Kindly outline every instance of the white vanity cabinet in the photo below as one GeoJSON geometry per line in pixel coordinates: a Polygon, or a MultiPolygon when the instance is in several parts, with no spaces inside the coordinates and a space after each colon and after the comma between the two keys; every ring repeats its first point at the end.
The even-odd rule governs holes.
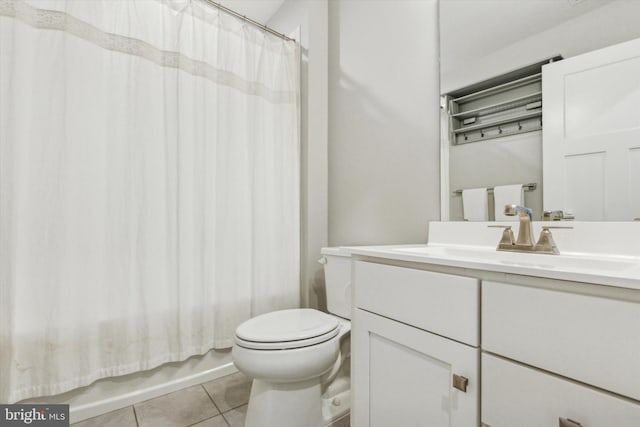
{"type": "Polygon", "coordinates": [[[558,233],[556,240],[562,254],[556,255],[495,251],[497,232],[486,223],[462,222],[430,222],[428,244],[350,247],[354,298],[352,332],[352,426],[570,427],[640,427],[640,223],[588,222],[573,221],[571,233],[558,233]],[[469,378],[466,393],[454,388],[454,376],[469,378]]]}
{"type": "Polygon", "coordinates": [[[478,279],[355,260],[352,265],[352,278],[354,285],[354,305],[352,339],[352,387],[353,393],[351,426],[401,426],[406,427],[479,426],[479,283],[478,279]]]}
{"type": "Polygon", "coordinates": [[[496,272],[361,257],[352,261],[354,300],[352,343],[352,427],[383,426],[583,427],[640,427],[640,335],[637,331],[640,320],[640,290],[496,272]],[[455,387],[466,380],[466,392],[455,387]]]}
{"type": "Polygon", "coordinates": [[[640,337],[637,328],[640,323],[640,299],[635,291],[568,282],[538,280],[537,286],[487,281],[482,282],[482,420],[484,425],[494,427],[580,426],[585,427],[611,426],[630,427],[640,426],[640,337]]]}

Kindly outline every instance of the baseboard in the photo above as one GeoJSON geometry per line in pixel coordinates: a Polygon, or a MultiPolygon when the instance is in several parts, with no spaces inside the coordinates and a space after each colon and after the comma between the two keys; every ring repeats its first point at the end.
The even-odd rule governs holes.
{"type": "Polygon", "coordinates": [[[188,387],[212,380],[237,372],[237,369],[233,363],[228,363],[214,368],[176,379],[157,385],[132,391],[114,396],[101,400],[77,406],[71,405],[70,410],[70,422],[73,423],[88,419],[147,400],[188,387]]]}

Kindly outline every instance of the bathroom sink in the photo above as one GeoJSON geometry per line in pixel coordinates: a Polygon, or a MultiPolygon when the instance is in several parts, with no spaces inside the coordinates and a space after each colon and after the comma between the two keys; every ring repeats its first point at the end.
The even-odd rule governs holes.
{"type": "MultiPolygon", "coordinates": [[[[570,222],[571,229],[559,230],[554,237],[560,251],[559,255],[523,252],[497,251],[496,247],[500,238],[500,230],[486,226],[494,223],[454,222],[443,222],[430,222],[428,244],[415,244],[349,247],[349,252],[356,256],[382,258],[403,262],[419,263],[526,276],[540,277],[570,281],[640,289],[640,223],[608,222],[570,222]]],[[[535,236],[547,224],[534,223],[535,236]]]]}
{"type": "Polygon", "coordinates": [[[573,280],[586,280],[586,276],[599,276],[611,278],[617,278],[640,277],[640,257],[616,257],[573,254],[547,255],[542,254],[496,251],[495,248],[480,246],[447,246],[424,245],[420,246],[407,246],[393,247],[391,251],[416,260],[421,259],[426,262],[435,262],[440,264],[461,267],[476,268],[520,274],[539,274],[550,273],[548,277],[571,279],[571,277],[560,275],[566,273],[574,276],[573,280]]]}
{"type": "MultiPolygon", "coordinates": [[[[621,272],[625,270],[636,268],[640,265],[640,260],[630,261],[622,259],[605,259],[593,257],[564,255],[555,256],[551,259],[544,259],[536,260],[529,258],[519,261],[501,260],[504,264],[512,263],[515,265],[520,265],[548,269],[560,269],[585,271],[621,272]]],[[[518,255],[532,255],[530,254],[515,254],[518,255]]]]}
{"type": "Polygon", "coordinates": [[[421,245],[423,246],[399,247],[392,248],[393,251],[424,255],[425,256],[442,256],[457,257],[474,258],[487,259],[492,258],[497,259],[495,251],[484,247],[471,247],[449,246],[441,246],[421,245]]]}
{"type": "Polygon", "coordinates": [[[564,254],[556,255],[537,254],[533,253],[499,252],[492,248],[479,247],[435,246],[398,247],[393,249],[394,251],[425,256],[429,257],[459,259],[471,262],[489,262],[515,266],[553,270],[590,271],[619,272],[640,267],[640,257],[610,257],[606,258],[591,256],[568,255],[564,254]]]}
{"type": "Polygon", "coordinates": [[[548,269],[578,269],[618,271],[630,268],[637,268],[640,264],[640,258],[632,257],[611,257],[607,259],[591,256],[563,255],[551,255],[530,253],[500,252],[493,249],[478,247],[428,246],[394,248],[395,251],[434,257],[463,258],[467,260],[491,261],[509,265],[517,265],[548,269]]]}

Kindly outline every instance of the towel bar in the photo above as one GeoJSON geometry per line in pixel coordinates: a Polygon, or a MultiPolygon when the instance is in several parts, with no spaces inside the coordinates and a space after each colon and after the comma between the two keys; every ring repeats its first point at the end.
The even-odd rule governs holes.
{"type": "MultiPolygon", "coordinates": [[[[530,183],[526,184],[522,184],[525,191],[532,191],[536,190],[537,186],[537,183],[530,183]]],[[[453,192],[454,195],[461,195],[463,190],[459,189],[454,191],[453,192]]],[[[486,188],[488,192],[493,192],[493,187],[486,188]]]]}

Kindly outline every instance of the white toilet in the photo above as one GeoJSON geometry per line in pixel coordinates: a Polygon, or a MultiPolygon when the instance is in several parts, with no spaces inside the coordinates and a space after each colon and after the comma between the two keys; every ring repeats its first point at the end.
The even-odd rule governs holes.
{"type": "Polygon", "coordinates": [[[349,411],[350,375],[350,318],[351,314],[350,265],[349,255],[338,248],[323,248],[321,261],[324,265],[327,303],[329,314],[312,309],[294,309],[271,312],[253,318],[243,323],[236,329],[235,342],[232,352],[233,359],[237,368],[253,380],[249,403],[244,427],[320,427],[342,417],[349,411]]]}

